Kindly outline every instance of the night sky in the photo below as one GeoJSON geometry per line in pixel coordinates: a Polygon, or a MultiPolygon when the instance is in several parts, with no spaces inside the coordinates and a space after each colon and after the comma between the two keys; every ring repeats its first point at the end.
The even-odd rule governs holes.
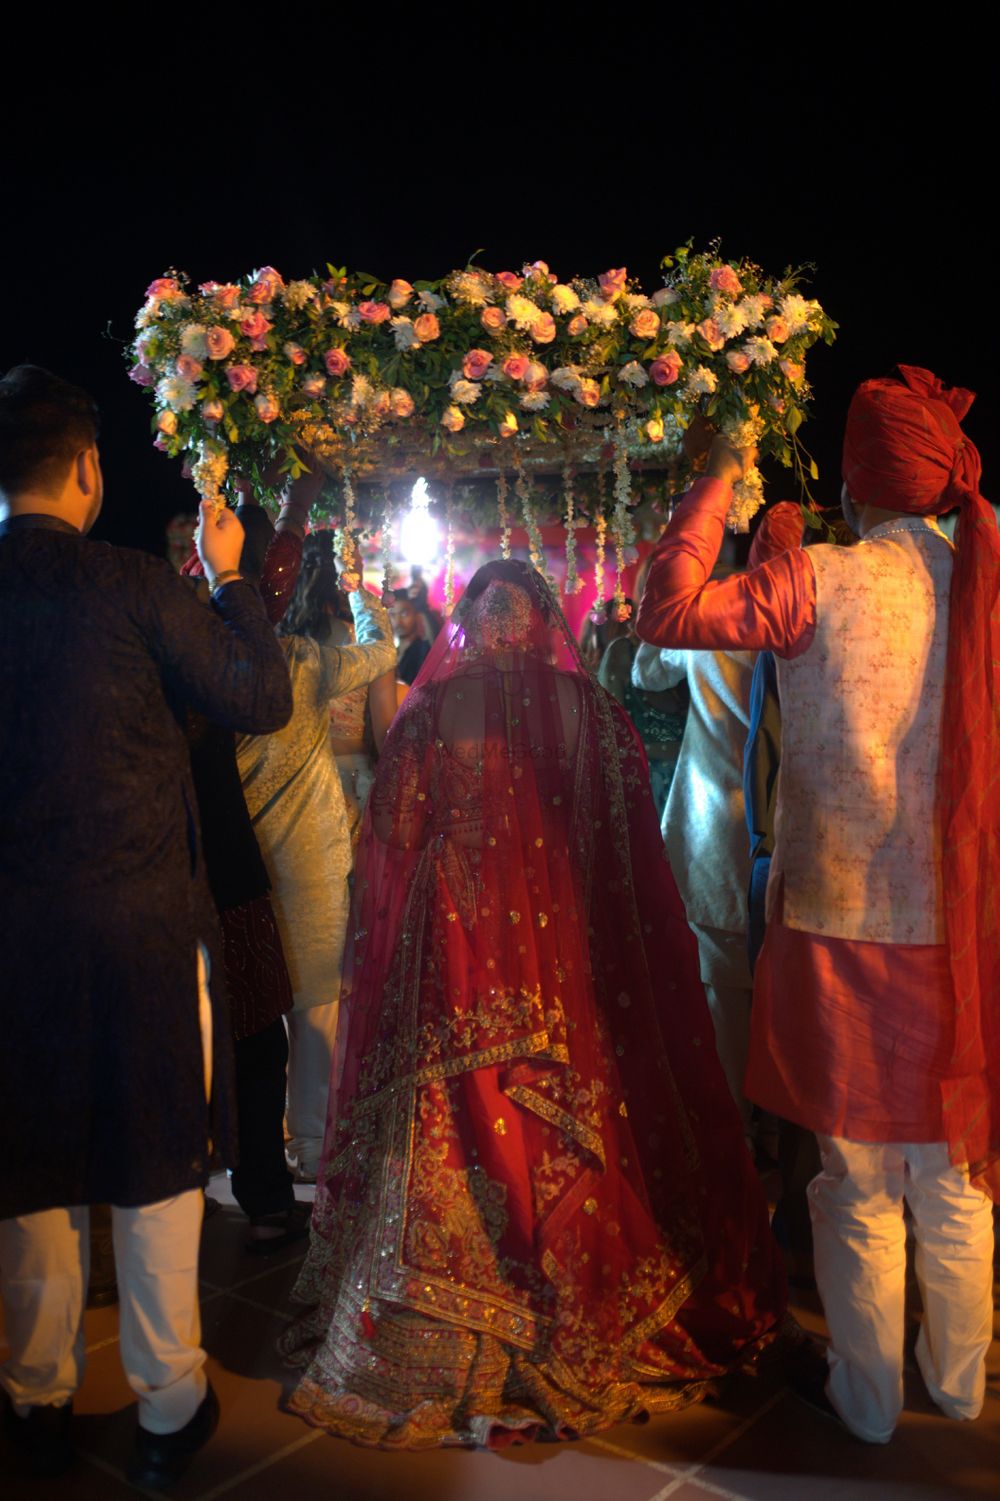
{"type": "Polygon", "coordinates": [[[810,354],[815,414],[800,434],[820,462],[819,498],[836,500],[843,413],[855,383],[907,361],[980,393],[965,427],[984,455],[984,492],[991,497],[998,452],[992,396],[998,261],[983,218],[996,194],[981,127],[990,99],[972,26],[951,34],[939,17],[933,38],[847,32],[842,18],[824,39],[788,41],[799,14],[720,6],[678,26],[668,8],[634,12],[593,18],[568,41],[571,12],[510,13],[492,7],[483,32],[471,31],[473,12],[414,12],[407,28],[347,36],[322,9],[254,20],[255,36],[236,37],[237,25],[176,35],[179,20],[153,20],[144,35],[118,36],[135,60],[135,74],[74,60],[72,36],[59,38],[69,83],[39,64],[51,39],[7,62],[22,84],[4,108],[1,368],[28,359],[89,387],[102,405],[106,503],[95,536],[162,551],[164,520],[194,503],[177,466],[151,448],[149,397],[127,381],[121,348],[148,281],[173,266],[200,280],[226,281],[270,262],[288,279],[335,263],[388,278],[440,277],[481,247],[480,264],[499,271],[542,257],[563,279],[624,264],[655,291],[660,257],[692,236],[698,249],[719,236],[725,255],[749,255],[770,272],[812,261],[810,289],[842,327],[836,344],[810,354]]]}

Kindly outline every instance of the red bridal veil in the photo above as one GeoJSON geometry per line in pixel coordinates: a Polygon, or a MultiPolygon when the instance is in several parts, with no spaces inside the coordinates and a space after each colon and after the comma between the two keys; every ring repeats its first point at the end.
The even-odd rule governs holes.
{"type": "Polygon", "coordinates": [[[296,1293],[312,1305],[284,1345],[306,1369],[291,1406],[314,1422],[362,1442],[401,1447],[507,1439],[512,1433],[574,1435],[693,1399],[708,1380],[748,1355],[781,1316],[785,1289],[762,1195],[716,1053],[692,935],[665,861],[641,744],[618,705],[584,671],[545,580],[522,563],[497,561],[476,574],[454,619],[440,635],[389,735],[361,833],[338,1053],[310,1254],[296,1293]]]}

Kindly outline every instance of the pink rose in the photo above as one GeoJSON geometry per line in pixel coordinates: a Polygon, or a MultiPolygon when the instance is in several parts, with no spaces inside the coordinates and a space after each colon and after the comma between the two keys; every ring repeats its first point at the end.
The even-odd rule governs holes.
{"type": "Polygon", "coordinates": [[[790,332],[787,322],[781,317],[776,315],[766,319],[766,335],[775,344],[784,342],[788,339],[790,332]]]}
{"type": "Polygon", "coordinates": [[[156,384],[156,374],[141,362],[134,365],[129,372],[129,378],[135,383],[143,387],[150,387],[156,384]]]}
{"type": "Polygon", "coordinates": [[[548,379],[548,370],[544,365],[536,361],[530,361],[524,371],[523,380],[528,391],[537,391],[544,387],[548,379]]]}
{"type": "Polygon", "coordinates": [[[373,324],[379,324],[387,320],[391,314],[391,309],[388,303],[368,300],[358,304],[358,314],[363,321],[373,324]]]}
{"type": "Polygon", "coordinates": [[[782,358],[779,362],[779,367],[788,380],[794,383],[803,379],[805,373],[803,364],[782,358]]]}
{"type": "Polygon", "coordinates": [[[697,327],[698,332],[708,345],[711,350],[716,351],[723,349],[725,339],[715,318],[707,316],[697,327]]]}
{"type": "Polygon", "coordinates": [[[491,333],[497,333],[503,329],[507,321],[506,314],[500,307],[488,306],[481,312],[480,321],[483,327],[491,333]]]}
{"type": "Polygon", "coordinates": [[[235,365],[227,367],[225,374],[232,391],[237,392],[245,391],[249,394],[256,393],[258,373],[255,367],[248,365],[235,365]]]}
{"type": "Polygon", "coordinates": [[[251,341],[252,347],[257,350],[262,350],[265,346],[266,335],[273,326],[261,311],[256,310],[240,323],[241,332],[251,341]]]}
{"type": "Polygon", "coordinates": [[[299,344],[289,341],[284,344],[283,351],[285,355],[293,365],[300,366],[306,362],[307,357],[306,352],[299,344]]]}
{"type": "Polygon", "coordinates": [[[523,284],[523,278],[512,272],[508,271],[497,273],[497,279],[508,293],[517,292],[523,284]]]}
{"type": "Polygon", "coordinates": [[[467,380],[476,381],[482,380],[493,358],[490,353],[478,348],[474,348],[465,355],[462,366],[463,374],[467,380]]]}
{"type": "Polygon", "coordinates": [[[202,403],[201,410],[202,417],[207,421],[216,422],[222,419],[224,412],[223,403],[215,397],[202,403]]]}
{"type": "Polygon", "coordinates": [[[570,336],[577,336],[583,333],[589,327],[587,318],[583,314],[578,314],[572,318],[567,326],[567,331],[570,336]]]}
{"type": "Polygon", "coordinates": [[[598,277],[598,282],[602,296],[606,301],[610,301],[625,291],[627,280],[627,274],[626,267],[609,270],[598,277]]]}
{"type": "Polygon", "coordinates": [[[192,382],[198,381],[203,372],[203,364],[188,354],[182,354],[177,358],[175,367],[178,375],[192,382]]]}
{"type": "Polygon", "coordinates": [[[505,359],[501,366],[503,374],[513,381],[518,381],[522,380],[529,364],[529,359],[525,355],[512,354],[505,359]]]}
{"type": "Polygon", "coordinates": [[[742,351],[736,350],[731,350],[726,355],[726,360],[730,370],[737,374],[743,374],[749,367],[749,359],[742,351]]]}
{"type": "Polygon", "coordinates": [[[178,421],[177,414],[171,410],[166,410],[159,413],[157,417],[157,427],[160,433],[167,436],[172,436],[177,433],[178,421]]]}
{"type": "Polygon", "coordinates": [[[169,446],[162,432],[158,432],[153,441],[154,448],[162,452],[169,452],[169,446]]]}
{"type": "Polygon", "coordinates": [[[432,313],[423,313],[414,320],[413,327],[414,334],[420,343],[426,343],[437,339],[440,335],[440,327],[437,317],[432,313]]]}
{"type": "Polygon", "coordinates": [[[392,281],[388,294],[388,300],[391,307],[397,310],[405,306],[413,295],[414,287],[406,280],[397,278],[392,281]]]}
{"type": "Polygon", "coordinates": [[[550,276],[549,265],[545,262],[537,259],[537,261],[527,264],[522,269],[525,277],[549,280],[550,276]]]}
{"type": "Polygon", "coordinates": [[[784,399],[773,395],[768,397],[768,403],[774,411],[780,415],[784,414],[786,407],[786,403],[784,399]]]}
{"type": "Polygon", "coordinates": [[[277,294],[284,286],[283,280],[279,273],[272,267],[268,266],[259,271],[248,293],[248,297],[251,302],[258,305],[272,302],[277,294]]]}
{"type": "Polygon", "coordinates": [[[441,419],[441,423],[449,432],[458,433],[465,425],[465,417],[459,407],[451,404],[444,412],[441,419]]]}
{"type": "Polygon", "coordinates": [[[399,418],[407,418],[413,415],[415,404],[409,393],[404,388],[395,388],[391,394],[391,406],[393,415],[399,418]]]}
{"type": "Polygon", "coordinates": [[[556,324],[552,314],[548,312],[542,312],[532,325],[530,332],[533,341],[540,344],[547,344],[553,342],[556,336],[556,324]]]}
{"type": "Polygon", "coordinates": [[[723,265],[712,270],[710,277],[710,284],[711,288],[734,297],[738,296],[742,290],[742,284],[735,270],[730,265],[723,265]]]}
{"type": "Polygon", "coordinates": [[[229,331],[220,325],[216,325],[208,329],[206,336],[206,347],[209,358],[219,360],[227,357],[234,347],[235,339],[229,331]]]}
{"type": "Polygon", "coordinates": [[[575,398],[579,403],[589,408],[594,408],[598,405],[600,398],[600,387],[598,382],[589,378],[581,378],[578,388],[574,392],[575,398]]]}
{"type": "Polygon", "coordinates": [[[671,349],[653,361],[649,368],[649,374],[652,380],[658,385],[663,386],[675,383],[682,367],[682,361],[676,350],[671,349]]]}
{"type": "Polygon", "coordinates": [[[177,280],[172,277],[162,277],[154,280],[147,289],[145,295],[147,299],[155,298],[161,301],[173,301],[178,299],[182,294],[177,280]]]}
{"type": "Polygon", "coordinates": [[[343,349],[336,347],[328,350],[324,355],[324,360],[328,373],[335,378],[342,377],[350,367],[351,363],[350,358],[343,349]]]}
{"type": "Polygon", "coordinates": [[[312,399],[321,396],[325,388],[325,377],[318,373],[312,373],[303,380],[301,389],[304,394],[312,399]]]}
{"type": "Polygon", "coordinates": [[[254,403],[258,416],[263,423],[270,424],[280,415],[280,407],[274,396],[269,393],[261,393],[255,397],[254,403]]]}
{"type": "Polygon", "coordinates": [[[635,337],[647,340],[656,336],[660,329],[660,319],[654,308],[640,310],[633,319],[630,325],[630,330],[635,337]]]}

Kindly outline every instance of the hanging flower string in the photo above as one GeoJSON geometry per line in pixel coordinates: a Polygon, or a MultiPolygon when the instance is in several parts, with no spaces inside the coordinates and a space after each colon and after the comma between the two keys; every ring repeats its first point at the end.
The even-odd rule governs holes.
{"type": "Polygon", "coordinates": [[[498,513],[501,527],[500,542],[501,558],[509,560],[511,553],[511,527],[507,504],[508,490],[507,478],[504,469],[500,468],[498,472],[497,485],[497,493],[498,513]]]}
{"type": "Polygon", "coordinates": [[[576,594],[582,586],[577,565],[577,545],[575,531],[579,523],[575,514],[575,500],[573,490],[573,476],[571,464],[567,461],[563,470],[563,484],[565,511],[564,522],[566,534],[566,570],[564,592],[567,596],[576,594]]]}
{"type": "Polygon", "coordinates": [[[532,566],[540,572],[545,573],[545,560],[542,539],[537,520],[531,495],[530,482],[524,468],[522,456],[519,450],[515,450],[516,492],[521,505],[522,513],[529,544],[529,555],[532,566]]]}
{"type": "Polygon", "coordinates": [[[604,505],[606,484],[606,470],[601,470],[601,490],[598,513],[595,522],[595,560],[594,575],[595,597],[591,618],[597,624],[603,620],[604,583],[607,524],[604,505]]]}
{"type": "Polygon", "coordinates": [[[205,439],[199,446],[197,459],[191,469],[191,476],[200,495],[215,506],[216,515],[225,508],[225,498],[221,491],[229,467],[227,448],[209,439],[205,439]]]}
{"type": "Polygon", "coordinates": [[[454,605],[455,564],[454,503],[451,487],[449,486],[446,507],[446,528],[444,598],[444,612],[447,619],[451,617],[454,605]]]}
{"type": "Polygon", "coordinates": [[[627,621],[631,613],[631,608],[627,602],[624,591],[623,576],[626,563],[625,548],[634,545],[635,533],[630,509],[632,503],[631,480],[624,434],[620,424],[614,442],[614,492],[613,533],[616,561],[616,573],[614,595],[614,619],[621,623],[627,621]]]}
{"type": "Polygon", "coordinates": [[[393,515],[391,495],[387,487],[385,492],[380,540],[380,554],[382,565],[382,592],[384,602],[390,597],[393,575],[393,548],[392,525],[393,515]]]}
{"type": "Polygon", "coordinates": [[[357,570],[357,553],[354,535],[356,525],[355,506],[355,496],[350,471],[344,470],[342,480],[344,508],[343,518],[336,530],[334,542],[334,552],[337,559],[341,587],[349,592],[358,588],[360,584],[360,576],[357,570]]]}
{"type": "MultiPolygon", "coordinates": [[[[747,533],[750,521],[764,503],[763,482],[760,470],[754,465],[733,486],[733,499],[726,517],[728,527],[735,533],[747,533]]],[[[733,446],[742,449],[756,448],[759,444],[764,426],[758,412],[753,411],[745,418],[737,418],[723,424],[723,431],[733,446]]]]}

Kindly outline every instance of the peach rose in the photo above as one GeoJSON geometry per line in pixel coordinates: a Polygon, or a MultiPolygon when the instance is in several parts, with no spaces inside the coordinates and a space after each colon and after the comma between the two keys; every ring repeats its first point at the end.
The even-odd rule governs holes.
{"type": "Polygon", "coordinates": [[[147,289],[145,295],[148,300],[154,298],[162,301],[177,301],[182,295],[178,281],[172,277],[162,277],[154,280],[147,289]]]}
{"type": "Polygon", "coordinates": [[[178,422],[177,413],[167,410],[159,413],[157,417],[157,427],[160,433],[167,436],[172,436],[177,433],[178,422]]]}
{"type": "Polygon", "coordinates": [[[373,324],[379,324],[387,320],[392,313],[389,304],[377,301],[367,300],[358,304],[358,314],[363,321],[373,324]]]}
{"type": "Polygon", "coordinates": [[[531,337],[534,342],[541,344],[547,344],[553,342],[556,336],[557,328],[552,314],[548,312],[541,312],[533,324],[530,330],[531,337]]]}
{"type": "Polygon", "coordinates": [[[204,420],[214,422],[221,420],[224,414],[224,410],[223,403],[215,397],[202,403],[201,409],[201,413],[204,420]]]}
{"type": "Polygon", "coordinates": [[[657,416],[648,420],[645,425],[645,433],[648,440],[652,443],[659,443],[663,441],[664,435],[664,424],[661,417],[657,416]]]}
{"type": "Polygon", "coordinates": [[[791,333],[785,318],[775,315],[767,319],[765,325],[767,337],[774,343],[781,343],[786,341],[791,333]]]}
{"type": "Polygon", "coordinates": [[[523,278],[512,272],[508,271],[497,273],[497,279],[508,293],[512,293],[518,291],[523,284],[523,278]]]}
{"type": "Polygon", "coordinates": [[[283,279],[273,267],[268,266],[259,271],[248,293],[248,300],[258,305],[272,302],[284,285],[283,279]]]}
{"type": "Polygon", "coordinates": [[[203,373],[203,366],[201,362],[188,354],[181,354],[177,359],[175,367],[177,374],[192,382],[197,381],[203,373]]]}
{"type": "Polygon", "coordinates": [[[730,370],[737,374],[743,374],[749,367],[749,359],[742,351],[736,350],[732,350],[726,353],[726,360],[730,370]]]}
{"type": "Polygon", "coordinates": [[[519,381],[523,379],[530,362],[526,356],[518,354],[511,354],[503,361],[501,367],[503,374],[513,381],[519,381]]]}
{"type": "Polygon", "coordinates": [[[436,315],[432,313],[423,313],[414,320],[413,331],[417,339],[421,343],[431,342],[440,336],[440,326],[436,315]]]}
{"type": "Polygon", "coordinates": [[[485,307],[480,316],[480,321],[484,329],[491,333],[497,333],[505,327],[508,318],[502,308],[492,306],[485,307]]]}
{"type": "Polygon", "coordinates": [[[274,396],[269,393],[260,393],[254,399],[254,403],[258,416],[263,423],[270,424],[280,415],[280,407],[274,396]]]}
{"type": "Polygon", "coordinates": [[[391,394],[391,406],[393,415],[404,419],[412,416],[415,409],[415,404],[409,393],[404,388],[395,388],[391,394]]]}
{"type": "Polygon", "coordinates": [[[488,367],[492,362],[493,356],[488,352],[478,348],[474,348],[465,355],[462,366],[463,373],[467,380],[474,381],[482,380],[488,367]]]}
{"type": "Polygon", "coordinates": [[[583,333],[589,326],[587,318],[583,314],[578,314],[571,319],[567,326],[567,331],[570,336],[577,336],[583,333]]]}
{"type": "Polygon", "coordinates": [[[249,394],[255,393],[257,389],[258,371],[251,365],[234,365],[226,368],[225,374],[231,389],[235,392],[245,391],[249,394]]]}
{"type": "Polygon", "coordinates": [[[768,397],[768,403],[774,411],[780,415],[784,414],[786,407],[785,399],[772,395],[768,397]]]}
{"type": "Polygon", "coordinates": [[[413,295],[414,290],[411,284],[406,280],[397,278],[392,281],[388,294],[388,300],[391,308],[398,310],[406,305],[413,295]]]}
{"type": "Polygon", "coordinates": [[[788,380],[795,383],[803,379],[805,373],[804,364],[785,359],[779,360],[779,367],[788,380]]]}
{"type": "Polygon", "coordinates": [[[722,349],[725,343],[725,339],[715,318],[707,316],[697,327],[697,331],[712,351],[717,351],[722,349]]]}
{"type": "Polygon", "coordinates": [[[598,405],[600,398],[600,387],[598,382],[590,378],[585,377],[580,380],[579,385],[574,393],[576,401],[588,408],[594,408],[598,405]]]}
{"type": "Polygon", "coordinates": [[[710,284],[711,288],[734,297],[738,296],[742,290],[742,284],[735,270],[729,264],[713,269],[710,275],[710,284]]]}
{"type": "Polygon", "coordinates": [[[377,393],[371,405],[370,409],[377,417],[381,419],[390,415],[391,409],[391,399],[388,391],[382,390],[377,393]]]}
{"type": "Polygon", "coordinates": [[[325,388],[326,381],[324,376],[318,373],[312,373],[303,380],[301,389],[304,394],[312,399],[321,396],[325,388]]]}
{"type": "Polygon", "coordinates": [[[266,347],[266,336],[272,326],[262,312],[256,310],[240,323],[241,332],[250,339],[251,345],[254,349],[260,351],[266,347]]]}
{"type": "Polygon", "coordinates": [[[465,425],[465,417],[461,409],[453,404],[445,409],[441,419],[441,423],[449,432],[458,433],[465,425]]]}
{"type": "Polygon", "coordinates": [[[650,378],[658,385],[663,386],[675,383],[682,367],[682,361],[676,350],[671,349],[653,361],[649,368],[650,378]]]}
{"type": "Polygon", "coordinates": [[[235,340],[231,332],[218,324],[206,330],[206,346],[208,357],[214,360],[219,360],[227,357],[235,346],[235,340]]]}
{"type": "Polygon", "coordinates": [[[660,318],[654,309],[648,308],[639,311],[630,324],[630,330],[635,337],[647,340],[656,336],[660,329],[660,318]]]}
{"type": "Polygon", "coordinates": [[[627,280],[627,272],[625,267],[607,270],[598,277],[598,282],[602,296],[606,301],[610,301],[625,291],[627,280]]]}
{"type": "Polygon", "coordinates": [[[350,367],[351,360],[344,350],[335,346],[324,353],[324,360],[328,373],[335,378],[342,377],[350,367]]]}
{"type": "Polygon", "coordinates": [[[548,381],[548,369],[538,361],[529,361],[522,377],[525,385],[529,391],[536,391],[542,388],[548,381]]]}
{"type": "Polygon", "coordinates": [[[293,365],[300,366],[306,362],[307,357],[306,352],[301,345],[289,341],[284,344],[283,351],[285,355],[293,365]]]}
{"type": "Polygon", "coordinates": [[[215,287],[213,297],[218,307],[223,311],[229,311],[238,305],[241,295],[239,286],[232,284],[223,284],[215,287]]]}
{"type": "Polygon", "coordinates": [[[514,436],[518,430],[518,424],[517,419],[514,413],[508,410],[505,414],[499,426],[499,435],[503,438],[508,438],[514,436]]]}

